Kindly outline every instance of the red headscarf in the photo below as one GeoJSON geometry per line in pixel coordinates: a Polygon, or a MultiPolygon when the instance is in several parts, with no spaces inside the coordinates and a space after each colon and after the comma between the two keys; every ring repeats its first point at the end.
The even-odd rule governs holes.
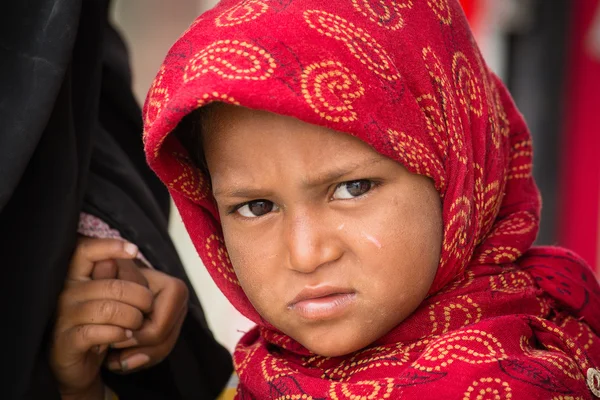
{"type": "Polygon", "coordinates": [[[240,379],[238,398],[298,399],[461,398],[567,399],[591,397],[585,378],[600,366],[600,289],[588,267],[570,252],[553,248],[531,248],[538,229],[540,200],[532,175],[531,135],[504,86],[482,61],[457,0],[226,0],[197,19],[171,49],[149,93],[145,107],[145,143],[148,162],[168,186],[202,260],[219,287],[239,311],[259,325],[243,337],[233,356],[240,379]],[[312,354],[287,336],[275,330],[257,314],[238,283],[223,242],[219,218],[206,177],[193,165],[172,131],[186,114],[214,100],[277,113],[353,135],[412,171],[432,178],[443,202],[444,239],[439,268],[429,296],[409,318],[364,351],[335,359],[312,354]]]}

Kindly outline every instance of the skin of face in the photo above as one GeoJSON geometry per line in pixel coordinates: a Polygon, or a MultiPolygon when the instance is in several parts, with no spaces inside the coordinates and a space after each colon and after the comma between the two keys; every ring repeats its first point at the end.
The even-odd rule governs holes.
{"type": "Polygon", "coordinates": [[[407,318],[427,296],[438,266],[442,239],[441,199],[430,178],[413,174],[398,163],[378,153],[368,145],[353,136],[303,122],[290,117],[218,103],[202,116],[202,143],[220,216],[228,253],[242,288],[259,314],[275,327],[315,353],[324,356],[341,356],[360,350],[380,338],[407,318]]]}

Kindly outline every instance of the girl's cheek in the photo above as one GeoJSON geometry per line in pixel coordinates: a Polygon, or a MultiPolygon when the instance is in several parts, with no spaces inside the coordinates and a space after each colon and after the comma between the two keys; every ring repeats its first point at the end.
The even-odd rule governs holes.
{"type": "Polygon", "coordinates": [[[361,235],[370,243],[374,245],[378,250],[382,248],[383,247],[380,241],[374,236],[363,231],[361,231],[361,235]]]}

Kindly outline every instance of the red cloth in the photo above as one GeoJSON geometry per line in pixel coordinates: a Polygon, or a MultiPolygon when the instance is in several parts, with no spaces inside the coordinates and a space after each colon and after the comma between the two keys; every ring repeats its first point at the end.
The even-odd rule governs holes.
{"type": "Polygon", "coordinates": [[[489,398],[590,398],[585,377],[589,368],[600,366],[600,290],[588,266],[573,254],[557,248],[531,248],[538,229],[540,198],[531,174],[532,149],[529,131],[504,86],[485,66],[457,1],[442,0],[308,0],[298,1],[226,0],[200,17],[171,49],[149,93],[145,107],[145,145],[149,164],[169,187],[198,252],[218,286],[240,312],[260,325],[244,336],[233,355],[240,380],[238,398],[283,399],[420,398],[424,399],[489,398]],[[312,354],[262,320],[243,293],[227,256],[216,209],[207,180],[192,163],[176,138],[170,134],[184,115],[212,101],[223,101],[294,117],[356,136],[383,154],[434,180],[443,204],[444,238],[440,264],[429,298],[408,319],[364,351],[333,359],[312,354]]]}
{"type": "Polygon", "coordinates": [[[570,47],[568,62],[567,90],[566,115],[567,121],[562,146],[560,209],[559,243],[576,251],[589,263],[596,266],[596,275],[600,276],[600,162],[598,155],[600,148],[600,115],[598,108],[600,101],[600,57],[593,55],[589,42],[594,17],[600,4],[599,0],[580,0],[572,3],[572,13],[570,47]]]}
{"type": "Polygon", "coordinates": [[[481,7],[480,0],[460,0],[461,5],[469,23],[470,23],[471,29],[473,29],[478,20],[479,15],[478,14],[481,7]]]}
{"type": "Polygon", "coordinates": [[[477,40],[489,27],[490,21],[489,21],[491,14],[488,9],[489,9],[491,5],[489,1],[475,0],[460,0],[461,5],[469,23],[470,28],[477,40]]]}

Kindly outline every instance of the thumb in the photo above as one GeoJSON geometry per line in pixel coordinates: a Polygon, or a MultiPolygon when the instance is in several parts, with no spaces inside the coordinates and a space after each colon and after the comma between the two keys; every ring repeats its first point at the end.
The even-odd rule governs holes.
{"type": "Polygon", "coordinates": [[[109,259],[111,260],[103,260],[96,263],[93,268],[92,275],[92,280],[111,279],[116,279],[118,274],[118,269],[117,264],[115,260],[109,259]]]}
{"type": "Polygon", "coordinates": [[[135,260],[116,259],[117,268],[117,278],[123,280],[137,283],[147,288],[149,285],[147,278],[142,274],[141,269],[146,267],[141,267],[136,264],[135,260]]]}
{"type": "Polygon", "coordinates": [[[101,239],[84,237],[79,239],[78,243],[70,263],[67,279],[72,280],[83,281],[90,280],[95,263],[103,260],[120,258],[127,259],[131,259],[137,256],[138,252],[138,248],[134,244],[118,239],[101,239]]]}

